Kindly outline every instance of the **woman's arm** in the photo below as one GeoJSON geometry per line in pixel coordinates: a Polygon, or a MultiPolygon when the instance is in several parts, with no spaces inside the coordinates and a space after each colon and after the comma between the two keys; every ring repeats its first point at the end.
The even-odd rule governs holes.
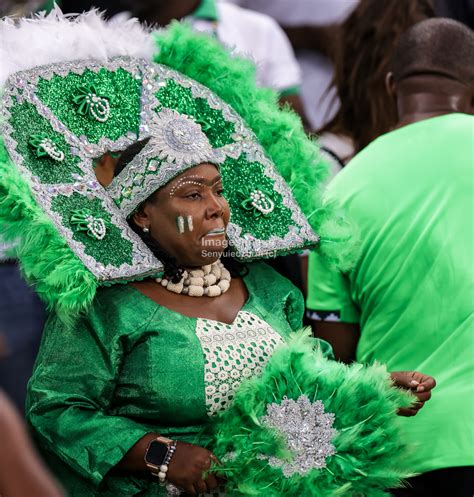
{"type": "MultiPolygon", "coordinates": [[[[144,460],[148,443],[159,435],[150,432],[149,428],[126,417],[111,414],[110,410],[119,373],[125,359],[121,336],[114,328],[114,320],[91,311],[87,317],[69,328],[54,318],[48,321],[39,357],[29,386],[27,416],[36,433],[39,442],[82,476],[98,485],[109,472],[120,471],[149,472],[144,460]]],[[[167,476],[168,480],[192,494],[207,491],[218,486],[213,474],[203,480],[202,473],[210,468],[213,455],[206,449],[182,442],[178,442],[177,450],[169,466],[167,476]]]]}
{"type": "Polygon", "coordinates": [[[28,386],[27,417],[35,432],[35,436],[42,447],[55,455],[84,478],[98,485],[109,471],[119,462],[133,445],[151,430],[128,418],[111,414],[111,405],[124,355],[121,336],[113,327],[118,326],[112,318],[106,318],[106,311],[97,312],[94,308],[88,316],[67,327],[55,317],[50,318],[46,326],[42,344],[32,377],[28,386]]]}

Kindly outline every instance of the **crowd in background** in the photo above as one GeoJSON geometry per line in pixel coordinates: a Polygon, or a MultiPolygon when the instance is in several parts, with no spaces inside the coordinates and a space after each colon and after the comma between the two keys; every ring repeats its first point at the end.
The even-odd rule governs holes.
{"type": "MultiPolygon", "coordinates": [[[[422,438],[423,457],[411,487],[393,493],[399,497],[466,497],[474,493],[472,419],[474,399],[470,400],[470,411],[460,414],[460,420],[444,416],[452,411],[446,405],[458,405],[458,396],[472,396],[474,349],[472,312],[473,226],[472,180],[474,173],[473,122],[463,117],[471,112],[474,65],[472,44],[457,52],[436,45],[437,32],[449,46],[450,25],[435,27],[441,31],[427,34],[445,66],[430,58],[423,32],[406,41],[402,52],[395,50],[403,34],[419,22],[438,17],[455,19],[470,31],[474,26],[474,2],[467,0],[234,0],[114,1],[100,0],[95,2],[63,0],[57,3],[65,13],[80,12],[97,6],[112,21],[132,16],[153,25],[164,26],[175,20],[188,20],[196,30],[218,38],[225,46],[256,61],[258,83],[277,92],[282,105],[290,105],[300,116],[308,133],[314,134],[335,179],[328,192],[350,210],[363,235],[361,258],[353,271],[342,275],[323,267],[319,261],[305,253],[273,261],[274,266],[308,296],[306,318],[316,334],[332,344],[338,359],[347,362],[391,361],[404,368],[428,367],[428,373],[450,384],[444,402],[435,412],[436,422],[430,436],[421,427],[426,421],[421,418],[412,436],[422,438]],[[456,114],[460,119],[449,122],[444,114],[456,114]],[[411,57],[410,48],[418,43],[421,48],[411,57]],[[453,231],[438,239],[440,228],[453,231]],[[380,177],[379,163],[388,171],[380,177]],[[418,263],[404,267],[411,257],[418,263]],[[400,204],[406,209],[396,218],[400,204]],[[369,267],[378,256],[377,268],[369,267]],[[451,437],[441,443],[436,437],[451,437]],[[393,285],[404,292],[394,292],[393,285]],[[433,279],[426,282],[428,272],[433,279]]],[[[13,248],[0,243],[0,387],[10,397],[19,412],[23,412],[28,382],[39,345],[46,312],[36,295],[22,280],[13,248]]],[[[0,1],[0,15],[22,16],[54,7],[50,1],[0,1]]],[[[44,495],[60,495],[52,482],[46,481],[44,495]]],[[[0,475],[0,493],[10,494],[0,475]]],[[[8,406],[7,419],[15,417],[8,406]]]]}

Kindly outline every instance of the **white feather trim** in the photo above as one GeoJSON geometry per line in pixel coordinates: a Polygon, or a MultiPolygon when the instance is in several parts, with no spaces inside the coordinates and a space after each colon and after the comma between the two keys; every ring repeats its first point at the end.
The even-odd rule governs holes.
{"type": "Polygon", "coordinates": [[[157,49],[150,32],[139,23],[137,19],[105,21],[101,13],[95,10],[78,15],[66,15],[57,7],[47,15],[43,13],[31,18],[23,18],[14,22],[11,18],[0,19],[0,88],[4,85],[8,77],[15,72],[47,64],[83,59],[93,59],[103,62],[114,56],[130,56],[150,60],[157,49]]]}

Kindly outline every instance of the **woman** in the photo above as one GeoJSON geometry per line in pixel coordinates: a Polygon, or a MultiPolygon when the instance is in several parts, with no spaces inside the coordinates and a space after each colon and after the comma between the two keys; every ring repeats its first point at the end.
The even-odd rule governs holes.
{"type": "MultiPolygon", "coordinates": [[[[217,479],[211,472],[206,479],[201,474],[211,466],[212,454],[207,450],[192,444],[210,416],[228,405],[235,382],[258,372],[276,345],[301,326],[303,299],[293,285],[263,263],[249,264],[244,276],[221,269],[220,279],[216,281],[224,291],[221,295],[196,297],[174,292],[154,279],[99,290],[93,308],[85,319],[73,328],[65,328],[54,317],[48,324],[36,372],[31,380],[29,419],[48,447],[74,463],[75,469],[96,479],[105,478],[116,483],[133,485],[126,475],[129,471],[149,472],[143,458],[149,443],[160,435],[179,440],[166,479],[191,494],[205,492],[216,487],[217,479]],[[231,335],[229,340],[224,339],[220,351],[208,340],[217,333],[231,335]],[[221,360],[222,352],[232,367],[229,371],[212,362],[221,360]],[[71,350],[80,351],[80,358],[71,359],[71,350]],[[59,432],[66,437],[62,442],[57,437],[59,432]],[[123,472],[109,471],[115,466],[123,472]],[[257,336],[251,331],[259,329],[257,336]]],[[[141,231],[152,249],[159,243],[160,253],[170,270],[169,279],[176,268],[190,268],[195,273],[201,268],[210,275],[216,274],[215,268],[226,247],[226,230],[230,215],[218,168],[206,162],[191,168],[171,181],[148,198],[130,220],[133,227],[141,231]],[[180,233],[176,223],[178,217],[192,216],[193,229],[180,233]]],[[[141,485],[154,484],[146,480],[141,485]]]]}
{"type": "Polygon", "coordinates": [[[391,130],[396,124],[396,104],[388,95],[385,88],[385,76],[389,70],[389,63],[394,49],[401,34],[414,24],[435,15],[431,0],[410,0],[381,2],[377,0],[362,0],[341,26],[340,42],[335,54],[335,71],[332,84],[337,90],[340,106],[335,116],[318,131],[322,148],[327,151],[329,160],[334,163],[334,173],[338,172],[352,157],[380,135],[391,130]]]}
{"type": "MultiPolygon", "coordinates": [[[[245,121],[212,91],[166,66],[128,58],[111,58],[101,65],[89,60],[68,62],[27,70],[9,80],[5,92],[7,128],[5,142],[10,156],[16,158],[18,171],[32,180],[31,190],[11,168],[1,166],[6,178],[22,188],[5,188],[1,216],[10,220],[13,203],[22,212],[11,224],[34,229],[34,238],[19,241],[24,264],[39,289],[44,291],[56,307],[47,324],[35,371],[29,385],[28,418],[49,462],[71,496],[164,495],[160,482],[172,493],[177,487],[193,495],[217,489],[220,477],[209,469],[217,462],[201,433],[211,417],[227,407],[242,380],[261,371],[275,348],[300,328],[304,305],[301,295],[289,282],[257,259],[314,246],[319,241],[281,174],[287,175],[296,193],[307,193],[290,163],[309,159],[308,172],[315,163],[315,150],[291,115],[277,109],[271,94],[256,89],[213,40],[196,39],[183,28],[175,27],[171,38],[160,37],[160,63],[173,54],[179,62],[173,67],[201,77],[215,63],[221,78],[209,77],[208,86],[222,84],[228,97],[245,117],[245,121]],[[97,184],[93,170],[96,158],[108,151],[124,151],[118,161],[116,176],[106,191],[97,184]],[[237,264],[225,251],[228,243],[245,265],[237,264]],[[272,153],[273,163],[259,141],[272,153]],[[26,84],[25,97],[16,98],[26,84]],[[25,126],[25,113],[30,116],[30,126],[25,126]],[[95,293],[98,282],[107,284],[95,293]]],[[[417,390],[419,401],[409,413],[414,414],[429,397],[434,380],[417,373],[398,374],[398,384],[417,390]]],[[[51,31],[56,37],[58,20],[64,28],[70,21],[55,19],[51,31]]]]}

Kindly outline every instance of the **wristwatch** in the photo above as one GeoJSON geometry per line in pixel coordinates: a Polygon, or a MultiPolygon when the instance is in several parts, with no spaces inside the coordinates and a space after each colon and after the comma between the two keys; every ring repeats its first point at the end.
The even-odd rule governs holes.
{"type": "Polygon", "coordinates": [[[149,442],[144,458],[146,464],[148,468],[154,476],[158,477],[161,483],[165,482],[168,466],[173,456],[176,449],[176,441],[160,436],[159,436],[149,442]]]}

